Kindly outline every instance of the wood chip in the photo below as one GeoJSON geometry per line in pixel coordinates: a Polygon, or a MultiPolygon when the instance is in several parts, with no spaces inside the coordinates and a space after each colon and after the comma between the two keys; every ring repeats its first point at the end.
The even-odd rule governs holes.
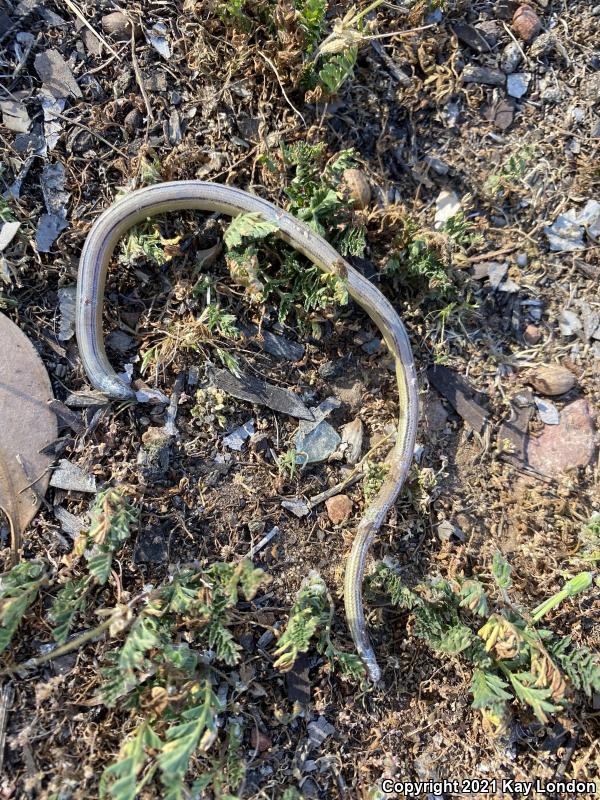
{"type": "Polygon", "coordinates": [[[56,98],[64,98],[70,96],[77,98],[82,98],[82,93],[67,63],[57,50],[53,49],[40,53],[36,56],[34,64],[35,69],[43,83],[45,88],[56,98]]]}
{"type": "Polygon", "coordinates": [[[430,367],[427,373],[430,382],[452,405],[460,416],[465,420],[476,433],[482,435],[485,429],[489,414],[480,404],[473,399],[475,389],[463,378],[448,368],[440,365],[430,367]]]}
{"type": "Polygon", "coordinates": [[[302,420],[314,420],[313,414],[302,402],[297,396],[288,390],[282,389],[257,378],[248,376],[237,377],[226,370],[215,369],[212,374],[214,385],[228,394],[238,399],[257,404],[302,420]]]}

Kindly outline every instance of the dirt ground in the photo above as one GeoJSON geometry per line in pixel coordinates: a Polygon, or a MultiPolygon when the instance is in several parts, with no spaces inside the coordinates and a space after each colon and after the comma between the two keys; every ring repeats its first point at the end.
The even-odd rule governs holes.
{"type": "MultiPolygon", "coordinates": [[[[517,2],[385,3],[370,14],[372,33],[420,31],[362,42],[354,72],[332,100],[307,97],[298,84],[303,55],[291,29],[264,23],[264,12],[277,4],[248,1],[244,12],[252,24],[238,26],[211,1],[127,3],[139,37],[108,30],[101,18],[118,8],[113,2],[10,2],[0,13],[1,99],[25,104],[30,120],[25,133],[0,125],[1,192],[23,180],[7,204],[22,227],[3,253],[2,309],[37,346],[59,400],[89,388],[74,338],[60,338],[59,291],[76,283],[78,259],[89,227],[121,190],[141,185],[144,165],[154,164],[162,180],[199,178],[239,186],[285,207],[287,174],[279,156],[281,144],[325,142],[327,157],[351,147],[372,190],[371,202],[358,214],[367,232],[367,251],[355,264],[389,296],[409,330],[418,371],[422,409],[416,469],[379,534],[372,556],[397,560],[407,580],[487,573],[497,548],[512,564],[516,602],[532,609],[577,571],[578,535],[600,504],[597,450],[559,476],[503,456],[498,434],[534,365],[561,362],[577,379],[568,394],[551,398],[558,410],[584,397],[586,425],[600,410],[598,314],[599,242],[585,235],[581,249],[553,252],[544,229],[570,208],[580,210],[600,193],[600,7],[585,1],[531,0],[544,28],[530,44],[517,36],[512,20],[517,2]],[[451,299],[384,271],[406,218],[433,237],[436,202],[442,189],[454,193],[478,238],[445,260],[455,293],[451,299]],[[427,372],[436,363],[467,379],[488,419],[481,436],[433,386],[427,372]],[[61,53],[76,83],[59,111],[44,119],[39,56],[50,51],[61,53]],[[64,166],[65,225],[44,253],[36,243],[41,218],[58,200],[47,166],[64,166]],[[528,83],[522,98],[508,96],[502,55],[513,40],[521,52],[517,73],[528,83]],[[145,34],[155,26],[171,50],[166,58],[145,34]]],[[[345,466],[335,460],[283,475],[276,460],[292,446],[297,420],[232,398],[225,399],[224,423],[191,415],[207,366],[199,353],[181,349],[167,366],[142,378],[169,396],[181,375],[176,442],[164,469],[148,474],[138,464],[145,431],[165,422],[165,405],[93,405],[76,411],[85,426],[79,434],[62,425],[56,454],[95,476],[98,485],[124,485],[142,514],[136,536],[118,560],[121,587],[130,594],[164,579],[177,563],[236,560],[276,525],[281,530],[254,559],[273,579],[257,602],[259,628],[247,630],[241,671],[250,689],[235,701],[243,722],[244,798],[278,798],[291,785],[304,797],[375,798],[383,775],[407,780],[488,778],[600,780],[598,699],[580,698],[544,726],[518,708],[510,735],[500,741],[487,734],[469,696],[470,670],[458,659],[434,655],[412,632],[406,614],[369,604],[369,626],[384,678],[378,688],[361,689],[330,672],[314,651],[301,664],[310,699],[293,719],[288,683],[256,649],[261,627],[282,623],[308,570],[318,570],[336,601],[335,635],[350,650],[342,603],[343,570],[364,501],[360,482],[347,491],[355,505],[349,522],[335,527],[322,504],[302,519],[281,508],[281,500],[312,496],[341,480],[345,466]],[[334,730],[311,755],[308,767],[299,757],[309,723],[323,716],[334,730]],[[240,452],[226,449],[222,436],[252,419],[256,433],[240,452]],[[255,726],[265,738],[262,748],[250,737],[255,726]]],[[[22,676],[13,676],[0,791],[1,798],[85,798],[97,796],[99,776],[135,723],[128,712],[93,704],[103,644],[97,641],[22,676]]],[[[284,362],[266,352],[251,335],[236,352],[245,369],[294,392],[311,406],[335,395],[342,403],[329,420],[336,430],[359,416],[365,429],[364,452],[388,431],[396,416],[397,393],[384,348],[368,348],[378,331],[355,305],[318,311],[302,326],[291,315],[281,327],[274,307],[253,307],[230,281],[221,258],[212,268],[227,308],[242,324],[262,326],[304,346],[302,359],[284,362]]],[[[114,265],[108,281],[104,317],[111,363],[140,379],[140,355],[158,341],[163,326],[202,310],[193,295],[195,254],[221,240],[222,222],[187,211],[160,220],[163,239],[179,239],[173,257],[160,267],[144,257],[114,265]]],[[[55,508],[83,516],[90,507],[90,495],[52,488],[25,536],[24,558],[43,558],[56,568],[73,544],[55,508]]],[[[598,589],[567,601],[550,619],[553,629],[598,652],[598,589]]],[[[38,654],[50,638],[43,597],[21,629],[9,656],[17,663],[38,654]]],[[[329,3],[328,25],[350,9],[347,3],[329,3]]],[[[533,438],[548,429],[535,410],[528,427],[533,438]]],[[[98,605],[111,605],[113,587],[98,592],[98,605]]],[[[3,536],[4,569],[9,565],[8,535],[3,536]]],[[[469,796],[522,797],[517,791],[469,796]]],[[[161,797],[151,783],[141,796],[161,797]]],[[[280,20],[293,5],[279,2],[280,20]]],[[[564,451],[579,433],[567,431],[564,451]]],[[[95,624],[92,612],[77,631],[95,624]]]]}

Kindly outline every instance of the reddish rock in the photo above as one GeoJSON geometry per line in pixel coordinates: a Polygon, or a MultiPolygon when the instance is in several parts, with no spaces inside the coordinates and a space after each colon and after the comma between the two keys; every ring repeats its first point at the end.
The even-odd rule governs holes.
{"type": "Polygon", "coordinates": [[[561,412],[559,425],[547,425],[539,437],[530,437],[527,448],[527,461],[532,468],[549,477],[558,477],[564,472],[575,468],[588,466],[592,461],[596,451],[594,419],[586,400],[581,399],[567,405],[561,412]]]}
{"type": "Polygon", "coordinates": [[[251,745],[257,752],[262,752],[267,750],[273,745],[270,737],[260,731],[255,727],[251,730],[250,741],[251,745]]]}
{"type": "Polygon", "coordinates": [[[336,495],[328,499],[325,504],[329,518],[333,524],[338,525],[346,521],[352,513],[353,504],[350,498],[344,494],[336,495]]]}
{"type": "Polygon", "coordinates": [[[513,28],[520,38],[526,42],[530,42],[539,34],[542,29],[542,25],[540,19],[531,6],[527,5],[521,5],[515,12],[512,24],[513,28]]]}
{"type": "Polygon", "coordinates": [[[531,345],[535,345],[540,341],[542,337],[542,333],[539,327],[533,324],[528,324],[524,331],[524,338],[526,343],[531,345]]]}

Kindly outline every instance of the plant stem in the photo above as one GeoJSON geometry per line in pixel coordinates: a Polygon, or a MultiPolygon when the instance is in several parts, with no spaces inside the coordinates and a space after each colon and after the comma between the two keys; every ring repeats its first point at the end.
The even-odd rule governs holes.
{"type": "Polygon", "coordinates": [[[375,0],[352,19],[352,24],[356,24],[363,18],[372,11],[381,5],[386,1],[384,0],[375,0]]]}
{"type": "Polygon", "coordinates": [[[111,627],[115,620],[115,616],[111,615],[109,618],[96,627],[87,631],[68,642],[37,658],[30,659],[5,670],[0,671],[0,676],[11,674],[23,670],[33,669],[49,661],[78,649],[86,643],[100,635],[111,627]]]}
{"type": "Polygon", "coordinates": [[[553,595],[537,607],[534,611],[531,621],[535,624],[550,611],[556,607],[567,598],[573,596],[587,590],[591,586],[593,578],[593,573],[589,572],[581,572],[566,583],[562,590],[553,595]]]}

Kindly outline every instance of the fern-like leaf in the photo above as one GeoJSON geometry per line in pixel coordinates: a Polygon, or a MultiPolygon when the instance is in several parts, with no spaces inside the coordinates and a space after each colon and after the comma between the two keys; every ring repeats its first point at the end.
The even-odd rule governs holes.
{"type": "Polygon", "coordinates": [[[488,604],[487,597],[484,586],[478,580],[468,580],[461,584],[460,593],[461,600],[459,606],[468,608],[473,613],[484,618],[488,613],[488,604]]]}
{"type": "Polygon", "coordinates": [[[277,658],[273,666],[285,672],[290,670],[299,654],[307,651],[311,641],[320,626],[328,621],[330,610],[326,586],[320,576],[312,574],[298,593],[295,603],[291,610],[286,628],[279,640],[274,654],[277,658]]]}
{"type": "Polygon", "coordinates": [[[138,777],[144,765],[148,759],[148,749],[159,750],[162,744],[161,740],[153,731],[148,722],[144,722],[140,725],[135,734],[123,743],[117,761],[105,769],[100,780],[100,798],[109,796],[114,800],[135,800],[139,790],[138,777]]]}
{"type": "Polygon", "coordinates": [[[55,626],[53,630],[53,636],[58,645],[65,642],[72,626],[76,614],[84,608],[85,604],[85,598],[88,582],[87,578],[81,578],[77,580],[71,580],[66,583],[58,593],[54,599],[51,609],[50,614],[51,619],[55,626]]]}
{"type": "Polygon", "coordinates": [[[514,673],[509,671],[508,676],[517,697],[520,701],[528,705],[532,708],[537,719],[543,724],[547,723],[548,719],[547,714],[560,710],[560,707],[556,705],[549,700],[553,693],[552,687],[539,688],[534,685],[537,680],[535,676],[528,672],[514,673]]]}
{"type": "Polygon", "coordinates": [[[263,239],[267,237],[278,230],[278,226],[270,221],[263,219],[260,213],[255,212],[245,214],[241,214],[234,218],[227,228],[224,234],[224,241],[228,249],[241,246],[245,242],[263,239]]]}
{"type": "Polygon", "coordinates": [[[335,95],[340,89],[344,83],[353,73],[357,58],[358,50],[357,46],[351,46],[341,52],[329,57],[324,65],[319,71],[318,75],[321,83],[330,95],[335,95]]]}
{"type": "Polygon", "coordinates": [[[504,591],[508,590],[512,585],[511,570],[510,566],[500,551],[496,550],[494,554],[492,564],[492,575],[499,588],[504,591]]]}
{"type": "Polygon", "coordinates": [[[546,645],[548,651],[576,689],[584,693],[590,699],[594,691],[600,693],[600,657],[583,646],[576,647],[572,646],[571,637],[567,636],[549,641],[546,645]]]}
{"type": "Polygon", "coordinates": [[[158,762],[161,773],[161,780],[164,787],[163,800],[180,800],[184,795],[184,781],[191,757],[197,749],[207,750],[216,735],[216,716],[221,710],[220,702],[212,690],[210,682],[207,678],[202,686],[197,685],[192,690],[192,697],[198,704],[183,712],[181,716],[182,721],[170,727],[166,733],[166,740],[158,757],[158,762]]]}
{"type": "Polygon", "coordinates": [[[482,669],[476,668],[473,674],[470,690],[473,696],[472,706],[477,709],[482,708],[488,708],[498,712],[507,702],[512,700],[512,695],[506,691],[508,684],[501,677],[494,673],[482,669]]]}
{"type": "Polygon", "coordinates": [[[26,611],[36,599],[40,586],[45,582],[44,565],[39,561],[24,561],[14,567],[0,579],[0,652],[4,651],[8,645],[26,611]]]}

